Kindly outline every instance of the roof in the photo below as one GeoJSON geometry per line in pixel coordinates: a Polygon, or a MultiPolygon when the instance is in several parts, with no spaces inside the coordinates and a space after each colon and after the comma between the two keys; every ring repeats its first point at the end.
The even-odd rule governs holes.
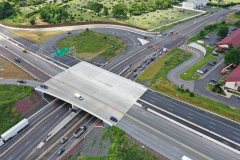
{"type": "Polygon", "coordinates": [[[238,67],[234,69],[234,71],[223,81],[228,82],[239,82],[240,80],[240,65],[238,65],[238,67]]]}
{"type": "Polygon", "coordinates": [[[228,46],[231,42],[232,43],[234,48],[239,44],[240,44],[240,28],[238,29],[234,32],[222,40],[215,45],[219,46],[217,45],[222,45],[227,44],[228,46]]]}

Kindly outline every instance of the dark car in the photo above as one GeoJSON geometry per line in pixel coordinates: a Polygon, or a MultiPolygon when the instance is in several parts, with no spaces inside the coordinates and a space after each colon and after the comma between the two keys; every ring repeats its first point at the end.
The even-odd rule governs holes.
{"type": "Polygon", "coordinates": [[[111,115],[110,120],[111,120],[115,122],[119,121],[114,117],[112,116],[111,115]]]}
{"type": "Polygon", "coordinates": [[[137,70],[137,68],[133,69],[133,72],[136,72],[137,70]]]}
{"type": "Polygon", "coordinates": [[[211,60],[207,63],[210,65],[214,65],[213,66],[217,63],[216,62],[215,60],[211,60]]]}
{"type": "Polygon", "coordinates": [[[205,73],[209,70],[206,68],[202,68],[200,69],[204,72],[202,73],[205,73]]]}
{"type": "Polygon", "coordinates": [[[146,65],[147,63],[147,65],[150,64],[150,61],[147,61],[146,65]]]}
{"type": "Polygon", "coordinates": [[[18,57],[14,57],[14,60],[19,63],[20,63],[20,59],[18,57]]]}
{"type": "Polygon", "coordinates": [[[144,60],[143,63],[146,63],[147,61],[148,60],[144,60]]]}
{"type": "Polygon", "coordinates": [[[71,32],[68,32],[68,34],[71,34],[71,32]]]}
{"type": "Polygon", "coordinates": [[[231,30],[233,31],[238,30],[235,28],[233,29],[231,30]]]}
{"type": "Polygon", "coordinates": [[[62,139],[60,143],[64,144],[68,139],[67,137],[66,137],[62,139]]]}
{"type": "Polygon", "coordinates": [[[154,61],[155,59],[155,57],[153,57],[152,56],[151,61],[154,61]]]}
{"type": "Polygon", "coordinates": [[[217,83],[218,81],[215,79],[211,79],[211,82],[217,83]]]}
{"type": "Polygon", "coordinates": [[[66,149],[60,149],[57,153],[57,155],[61,155],[65,150],[66,149]]]}
{"type": "Polygon", "coordinates": [[[167,34],[168,33],[164,33],[163,36],[166,36],[167,34]]]}
{"type": "Polygon", "coordinates": [[[17,83],[25,83],[27,82],[23,79],[19,80],[17,80],[17,83]]]}
{"type": "Polygon", "coordinates": [[[211,12],[212,15],[214,12],[211,12]]]}
{"type": "Polygon", "coordinates": [[[214,56],[218,56],[218,54],[214,52],[210,55],[214,56]]]}
{"type": "Polygon", "coordinates": [[[138,74],[136,72],[133,76],[133,77],[137,77],[138,74]]]}
{"type": "Polygon", "coordinates": [[[220,41],[223,39],[219,38],[215,40],[220,41]]]}

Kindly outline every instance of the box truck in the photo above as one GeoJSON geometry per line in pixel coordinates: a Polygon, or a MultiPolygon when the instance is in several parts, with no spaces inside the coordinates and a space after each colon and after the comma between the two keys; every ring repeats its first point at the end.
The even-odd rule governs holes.
{"type": "Polygon", "coordinates": [[[85,126],[79,128],[73,133],[74,137],[78,137],[83,133],[85,132],[86,128],[85,126]]]}
{"type": "Polygon", "coordinates": [[[28,120],[24,118],[24,119],[11,128],[7,131],[1,135],[2,140],[6,141],[5,142],[9,140],[11,138],[18,134],[18,132],[19,132],[29,124],[29,121],[28,120]]]}

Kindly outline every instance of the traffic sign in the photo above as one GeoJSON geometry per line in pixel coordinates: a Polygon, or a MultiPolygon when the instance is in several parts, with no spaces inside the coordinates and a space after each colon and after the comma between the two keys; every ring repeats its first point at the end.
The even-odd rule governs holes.
{"type": "Polygon", "coordinates": [[[40,40],[39,37],[38,40],[40,40]]]}
{"type": "Polygon", "coordinates": [[[66,48],[65,48],[61,50],[56,51],[56,57],[62,56],[63,55],[69,52],[69,47],[68,47],[66,48]]]}

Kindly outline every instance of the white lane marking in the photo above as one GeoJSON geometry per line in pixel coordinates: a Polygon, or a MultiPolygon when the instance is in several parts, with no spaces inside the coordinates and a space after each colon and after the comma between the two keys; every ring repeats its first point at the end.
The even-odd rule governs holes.
{"type": "Polygon", "coordinates": [[[54,118],[56,118],[60,115],[58,115],[54,118]]]}
{"type": "Polygon", "coordinates": [[[44,130],[46,128],[44,127],[42,130],[44,130]]]}
{"type": "Polygon", "coordinates": [[[30,141],[29,141],[25,144],[27,145],[30,141]]]}

